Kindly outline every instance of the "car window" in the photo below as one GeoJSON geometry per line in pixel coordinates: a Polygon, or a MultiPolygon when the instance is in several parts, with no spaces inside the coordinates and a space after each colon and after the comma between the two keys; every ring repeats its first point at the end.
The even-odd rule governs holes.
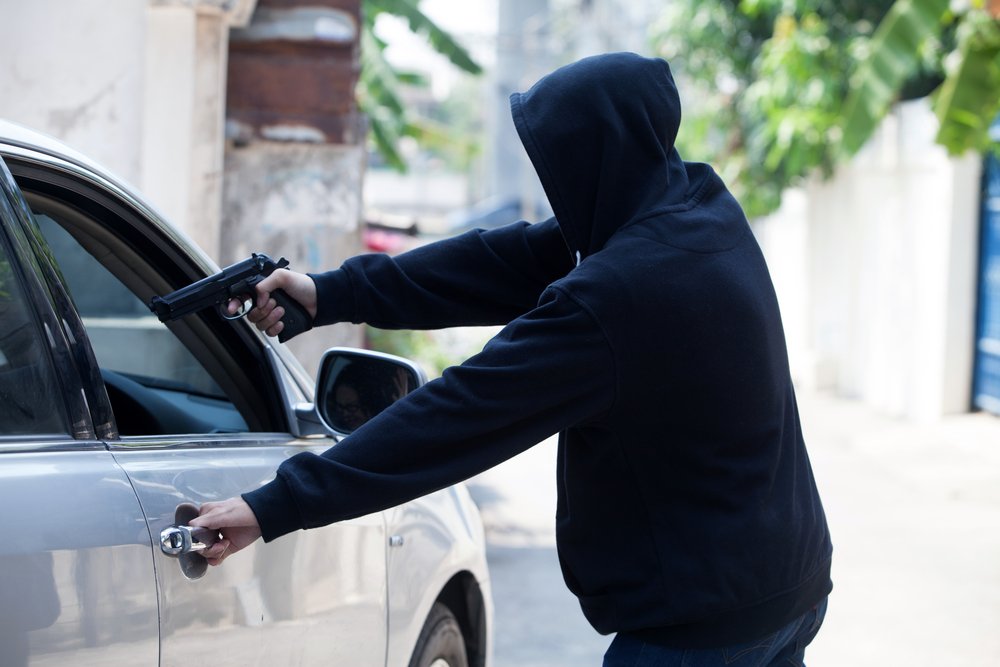
{"type": "Polygon", "coordinates": [[[230,432],[248,430],[247,425],[233,404],[208,372],[175,335],[151,313],[148,307],[92,255],[50,214],[34,210],[35,219],[50,248],[85,326],[111,400],[119,430],[122,435],[155,435],[173,433],[230,432]]]}
{"type": "Polygon", "coordinates": [[[10,254],[5,243],[0,243],[0,435],[36,435],[69,433],[68,422],[42,329],[26,299],[10,254]]]}

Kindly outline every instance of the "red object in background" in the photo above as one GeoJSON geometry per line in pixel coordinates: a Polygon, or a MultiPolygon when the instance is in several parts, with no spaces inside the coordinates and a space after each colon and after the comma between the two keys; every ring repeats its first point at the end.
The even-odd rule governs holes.
{"type": "Polygon", "coordinates": [[[381,252],[389,254],[396,254],[409,249],[418,244],[413,235],[370,226],[366,226],[363,233],[364,244],[371,252],[381,252]]]}

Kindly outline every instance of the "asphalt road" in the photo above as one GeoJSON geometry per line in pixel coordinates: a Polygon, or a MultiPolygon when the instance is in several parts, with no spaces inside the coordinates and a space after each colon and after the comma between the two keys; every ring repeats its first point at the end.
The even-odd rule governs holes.
{"type": "Polygon", "coordinates": [[[554,539],[556,445],[553,438],[470,481],[469,488],[483,515],[488,544],[487,554],[492,578],[495,610],[494,667],[577,667],[601,664],[603,654],[612,638],[597,634],[584,618],[575,597],[566,589],[559,566],[554,539]]]}
{"type": "Polygon", "coordinates": [[[584,619],[576,600],[565,588],[554,547],[514,547],[492,546],[487,550],[492,579],[496,614],[494,667],[568,667],[599,666],[610,639],[597,634],[584,619]]]}

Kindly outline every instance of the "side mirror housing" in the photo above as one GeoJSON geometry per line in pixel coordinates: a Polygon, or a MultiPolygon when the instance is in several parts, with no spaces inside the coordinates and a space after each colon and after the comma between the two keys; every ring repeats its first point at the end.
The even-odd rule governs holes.
{"type": "Polygon", "coordinates": [[[352,432],[397,400],[426,383],[426,375],[416,364],[400,357],[377,352],[347,348],[331,348],[324,353],[320,366],[315,395],[316,411],[325,425],[336,433],[347,434],[352,432]]]}

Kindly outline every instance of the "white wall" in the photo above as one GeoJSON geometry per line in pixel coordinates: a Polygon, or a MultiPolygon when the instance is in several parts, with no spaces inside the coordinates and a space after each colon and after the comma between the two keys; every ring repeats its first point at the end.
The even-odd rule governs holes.
{"type": "Polygon", "coordinates": [[[146,27],[146,4],[132,0],[75,0],[69,3],[59,0],[0,0],[0,14],[3,18],[3,37],[0,41],[0,116],[44,132],[64,141],[109,168],[127,181],[138,185],[141,177],[139,146],[142,140],[141,100],[143,95],[146,27]]]}
{"type": "Polygon", "coordinates": [[[787,196],[779,213],[754,225],[770,264],[782,305],[794,374],[799,382],[857,397],[889,414],[924,420],[969,409],[974,341],[980,157],[974,154],[951,160],[942,148],[933,143],[937,123],[924,100],[900,105],[856,158],[827,182],[814,181],[802,190],[787,196]]]}
{"type": "Polygon", "coordinates": [[[218,0],[0,0],[0,12],[5,30],[0,45],[0,116],[52,135],[87,155],[142,191],[167,217],[194,238],[210,255],[218,259],[221,201],[226,60],[229,26],[248,19],[256,0],[225,2],[218,0]]]}
{"type": "Polygon", "coordinates": [[[189,6],[152,5],[147,12],[146,68],[143,104],[142,189],[173,221],[180,225],[212,257],[219,260],[226,79],[229,18],[215,7],[193,9],[189,6]]]}

